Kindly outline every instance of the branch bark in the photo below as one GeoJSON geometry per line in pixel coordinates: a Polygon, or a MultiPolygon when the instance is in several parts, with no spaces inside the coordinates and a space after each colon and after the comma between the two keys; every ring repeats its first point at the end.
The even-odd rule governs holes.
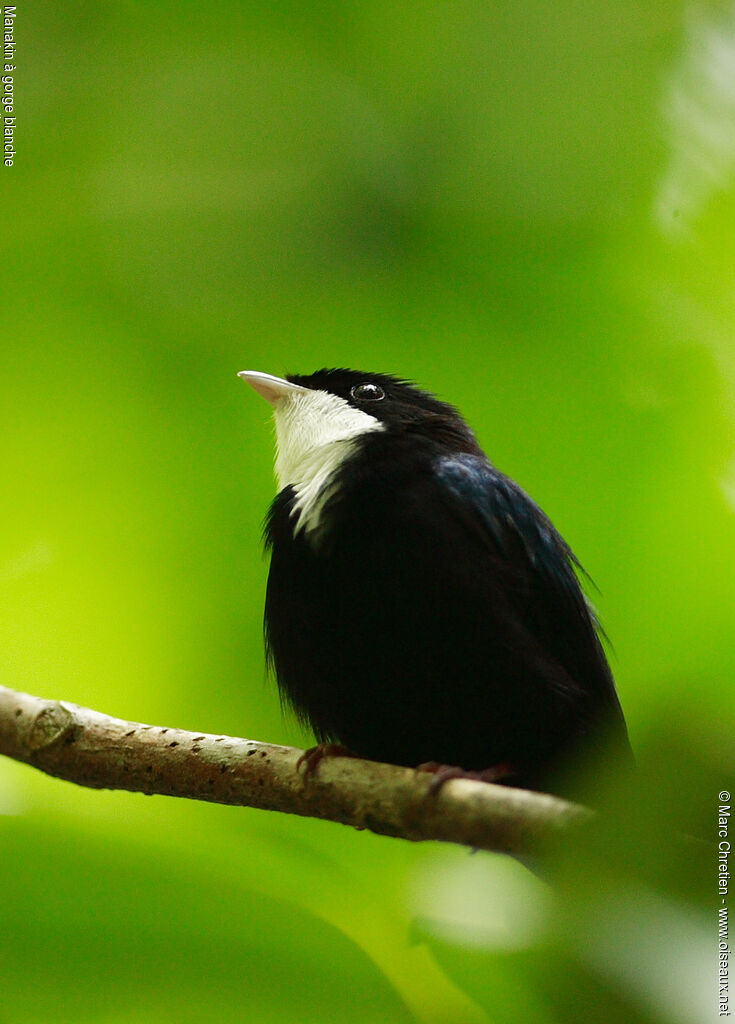
{"type": "Polygon", "coordinates": [[[84,786],[181,797],[311,816],[414,841],[439,840],[526,857],[548,850],[569,828],[590,818],[592,811],[548,795],[462,779],[448,781],[436,795],[429,792],[430,777],[411,769],[346,757],[327,757],[308,778],[296,769],[301,750],[222,735],[213,735],[120,720],[67,702],[46,700],[0,686],[0,754],[26,763],[50,775],[84,786]]]}

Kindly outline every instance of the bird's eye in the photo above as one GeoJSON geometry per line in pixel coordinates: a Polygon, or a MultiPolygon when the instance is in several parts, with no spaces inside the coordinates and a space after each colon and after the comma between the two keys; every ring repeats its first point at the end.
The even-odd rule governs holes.
{"type": "Polygon", "coordinates": [[[350,393],[353,398],[360,401],[369,401],[380,400],[385,397],[385,393],[381,387],[373,383],[362,383],[353,387],[350,393]]]}

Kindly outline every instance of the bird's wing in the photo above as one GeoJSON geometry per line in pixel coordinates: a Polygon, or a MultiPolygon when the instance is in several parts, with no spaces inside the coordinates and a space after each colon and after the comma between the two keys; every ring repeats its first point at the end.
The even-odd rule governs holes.
{"type": "Polygon", "coordinates": [[[483,456],[462,453],[437,459],[434,469],[447,502],[477,538],[486,555],[487,571],[499,576],[497,583],[510,601],[509,614],[527,637],[530,644],[552,659],[580,693],[619,712],[619,706],[611,674],[597,634],[599,625],[581,587],[575,570],[582,570],[573,553],[545,514],[519,486],[491,465],[483,456]]]}

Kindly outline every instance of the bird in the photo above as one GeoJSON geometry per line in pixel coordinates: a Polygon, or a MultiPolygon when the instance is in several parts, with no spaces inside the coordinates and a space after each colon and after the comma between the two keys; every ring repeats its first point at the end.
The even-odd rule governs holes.
{"type": "Polygon", "coordinates": [[[264,621],[267,663],[275,674],[282,703],[316,734],[316,754],[342,753],[434,772],[441,785],[451,777],[464,776],[566,795],[570,768],[602,748],[613,750],[621,767],[633,763],[626,724],[601,639],[601,627],[580,582],[582,567],[549,518],[516,482],[493,465],[459,410],[413,382],[390,374],[327,368],[280,378],[257,370],[238,374],[272,405],[275,420],[277,493],[264,522],[264,541],[270,555],[264,621]]]}

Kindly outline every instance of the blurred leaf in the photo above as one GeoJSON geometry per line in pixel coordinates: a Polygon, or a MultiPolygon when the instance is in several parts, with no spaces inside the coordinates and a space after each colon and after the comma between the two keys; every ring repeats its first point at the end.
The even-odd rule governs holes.
{"type": "Polygon", "coordinates": [[[14,1020],[105,1021],[113,1007],[120,1018],[141,1021],[168,1019],[220,1021],[242,1019],[265,1021],[287,1019],[297,1005],[300,1021],[320,1021],[343,1013],[346,988],[350,991],[354,1019],[407,1021],[412,1019],[374,965],[342,933],[291,903],[228,884],[202,871],[160,860],[156,863],[137,847],[101,841],[80,842],[73,832],[52,831],[24,820],[6,821],[0,834],[4,878],[2,954],[0,960],[3,1011],[14,1020]]]}

